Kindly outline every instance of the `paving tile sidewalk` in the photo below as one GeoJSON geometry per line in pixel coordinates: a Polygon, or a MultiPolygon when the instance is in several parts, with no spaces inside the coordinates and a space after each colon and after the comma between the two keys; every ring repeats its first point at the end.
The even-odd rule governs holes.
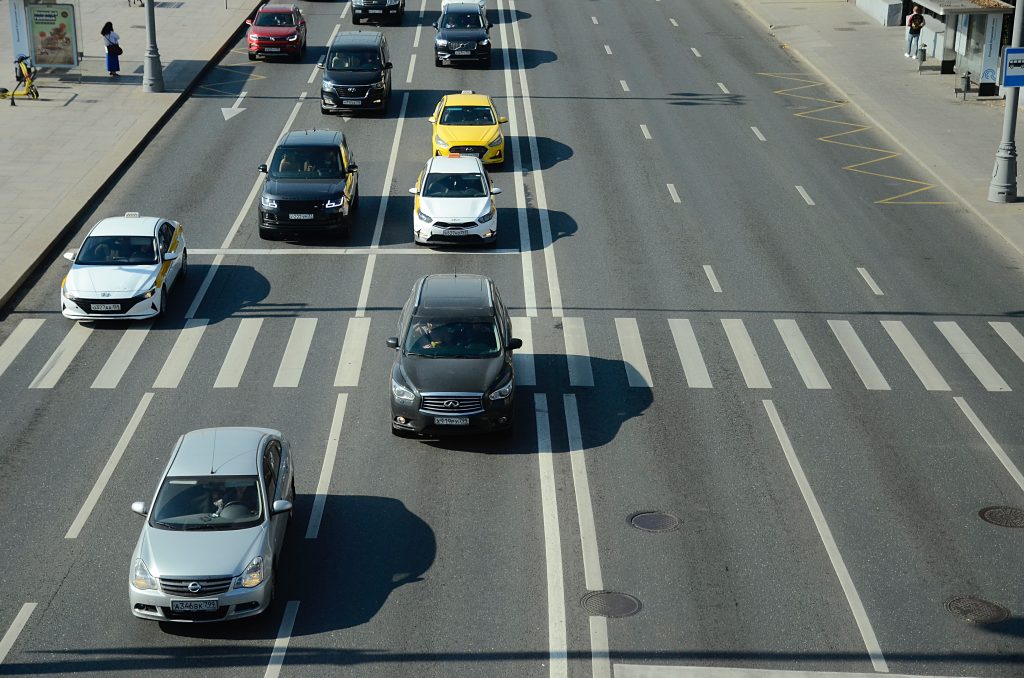
{"type": "MultiPolygon", "coordinates": [[[[262,0],[182,0],[156,4],[157,41],[164,71],[165,94],[142,93],[142,67],[146,46],[145,9],[121,0],[79,0],[81,14],[79,48],[84,54],[83,69],[42,75],[37,81],[41,96],[38,102],[19,97],[15,107],[0,99],[0,124],[4,129],[0,149],[4,162],[0,164],[0,300],[1,310],[83,207],[134,152],[223,48],[262,0]],[[112,21],[122,41],[121,78],[108,77],[104,62],[104,46],[99,32],[105,21],[112,21]]],[[[13,90],[13,57],[8,0],[0,0],[0,85],[13,90]]]]}

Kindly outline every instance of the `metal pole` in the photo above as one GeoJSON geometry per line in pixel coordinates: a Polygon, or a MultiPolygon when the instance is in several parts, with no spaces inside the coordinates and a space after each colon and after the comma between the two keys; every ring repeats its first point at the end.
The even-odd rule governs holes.
{"type": "Polygon", "coordinates": [[[161,64],[156,39],[155,12],[154,0],[146,0],[146,12],[147,48],[144,62],[143,85],[143,92],[164,92],[164,83],[161,64]]]}
{"type": "MultiPolygon", "coordinates": [[[[1016,118],[1019,95],[1019,88],[1011,87],[1007,90],[1001,141],[997,150],[993,172],[989,187],[988,198],[989,202],[1004,203],[1015,201],[1017,196],[1017,174],[1015,136],[1016,118]]],[[[1011,46],[1016,47],[1021,46],[1024,0],[1016,0],[1012,33],[1011,46]]]]}

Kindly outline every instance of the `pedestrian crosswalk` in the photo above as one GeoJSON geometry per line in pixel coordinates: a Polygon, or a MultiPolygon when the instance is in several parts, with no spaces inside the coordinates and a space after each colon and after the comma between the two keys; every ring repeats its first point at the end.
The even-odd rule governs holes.
{"type": "MultiPolygon", "coordinates": [[[[938,393],[979,387],[994,394],[1024,387],[1024,321],[886,319],[715,317],[703,314],[685,318],[613,317],[513,318],[513,333],[524,342],[514,357],[520,387],[651,389],[666,388],[710,389],[743,387],[760,390],[794,386],[816,391],[855,387],[871,391],[919,388],[938,393]]],[[[296,388],[321,376],[338,388],[355,388],[364,378],[364,364],[393,320],[381,318],[241,318],[220,320],[190,319],[177,329],[156,331],[150,322],[111,329],[40,318],[27,318],[12,322],[0,344],[0,383],[20,379],[22,387],[52,390],[71,380],[97,390],[121,388],[128,375],[156,375],[143,380],[146,388],[175,389],[198,379],[216,389],[236,389],[245,384],[265,384],[276,389],[296,388]]],[[[378,368],[390,362],[390,353],[382,349],[374,358],[378,368]]]]}

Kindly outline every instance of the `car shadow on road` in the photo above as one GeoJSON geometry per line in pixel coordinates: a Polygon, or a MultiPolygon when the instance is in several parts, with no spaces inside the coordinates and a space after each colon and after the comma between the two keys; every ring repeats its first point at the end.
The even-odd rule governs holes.
{"type": "Polygon", "coordinates": [[[670,105],[681,106],[722,105],[744,105],[746,102],[746,96],[735,94],[727,94],[720,92],[677,92],[669,94],[672,99],[668,100],[670,105]]]}
{"type": "MultiPolygon", "coordinates": [[[[528,48],[518,50],[522,55],[522,67],[525,69],[533,69],[539,66],[557,61],[557,55],[554,51],[528,48]]],[[[512,64],[514,66],[519,66],[519,62],[511,57],[518,51],[514,48],[508,47],[495,48],[492,53],[492,59],[495,66],[512,64]]]]}
{"type": "MultiPolygon", "coordinates": [[[[207,319],[211,324],[221,321],[260,303],[270,295],[271,282],[252,266],[220,265],[217,269],[200,305],[193,317],[207,319]]],[[[165,315],[154,324],[153,330],[181,330],[187,314],[200,288],[212,267],[208,257],[202,257],[203,263],[195,261],[196,257],[189,257],[188,279],[176,283],[177,289],[172,288],[165,315]]]]}
{"type": "MultiPolygon", "coordinates": [[[[487,171],[493,175],[500,175],[513,172],[515,168],[515,160],[514,155],[517,149],[521,157],[521,166],[527,171],[538,169],[536,162],[526,162],[532,158],[536,160],[531,150],[530,137],[505,135],[505,148],[506,158],[504,163],[499,166],[488,166],[487,171]]],[[[535,137],[539,160],[539,170],[547,170],[564,161],[573,157],[574,151],[570,146],[549,137],[535,137]]]]}

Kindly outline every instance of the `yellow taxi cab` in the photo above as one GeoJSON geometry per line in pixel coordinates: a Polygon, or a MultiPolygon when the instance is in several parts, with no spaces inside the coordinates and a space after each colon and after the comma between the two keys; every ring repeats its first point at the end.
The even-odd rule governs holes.
{"type": "Polygon", "coordinates": [[[446,95],[441,99],[429,120],[433,126],[432,148],[434,156],[448,156],[451,152],[466,157],[478,157],[485,164],[502,164],[505,158],[505,142],[499,125],[507,122],[507,117],[499,116],[489,96],[467,90],[457,94],[446,95]]]}

